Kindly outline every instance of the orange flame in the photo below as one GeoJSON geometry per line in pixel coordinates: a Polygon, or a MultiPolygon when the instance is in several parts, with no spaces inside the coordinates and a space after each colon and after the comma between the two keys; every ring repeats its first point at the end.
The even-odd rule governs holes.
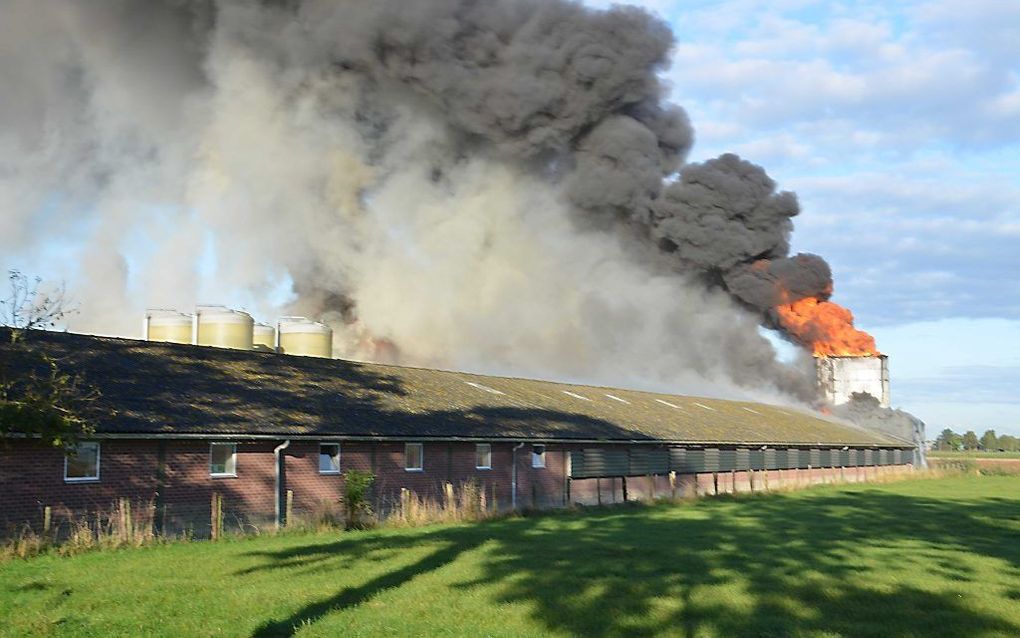
{"type": "Polygon", "coordinates": [[[850,310],[835,303],[812,297],[808,297],[792,303],[777,306],[776,310],[782,327],[797,341],[807,347],[811,348],[815,356],[872,356],[880,354],[871,335],[855,328],[853,315],[850,310]]]}

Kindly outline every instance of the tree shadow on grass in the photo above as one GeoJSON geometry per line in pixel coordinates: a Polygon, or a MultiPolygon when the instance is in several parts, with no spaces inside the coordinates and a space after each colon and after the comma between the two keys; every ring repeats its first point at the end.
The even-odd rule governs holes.
{"type": "MultiPolygon", "coordinates": [[[[251,570],[314,569],[325,562],[355,567],[380,550],[428,552],[423,558],[298,609],[286,618],[270,620],[255,631],[254,636],[291,635],[300,627],[369,600],[381,592],[406,585],[419,576],[442,569],[485,542],[487,551],[471,556],[480,561],[480,577],[451,585],[454,591],[493,586],[497,603],[524,603],[538,626],[575,635],[753,635],[828,634],[878,636],[1020,634],[1020,625],[967,604],[975,585],[972,567],[947,561],[945,550],[956,550],[1000,560],[1003,582],[1020,581],[1020,549],[1011,530],[1020,520],[1017,502],[1005,499],[958,502],[911,497],[867,489],[802,495],[703,501],[682,510],[666,507],[609,509],[447,528],[424,535],[364,536],[261,554],[266,563],[251,570]],[[928,573],[960,585],[959,590],[926,591],[928,573]]],[[[1002,591],[1005,599],[1015,595],[1015,586],[1002,591]]]]}
{"type": "Polygon", "coordinates": [[[306,606],[282,621],[264,623],[252,635],[258,638],[293,635],[297,628],[319,619],[332,611],[355,606],[368,600],[380,592],[401,586],[417,576],[437,570],[456,560],[466,548],[454,545],[449,545],[407,566],[383,574],[370,580],[358,587],[348,587],[343,589],[334,596],[306,606]]]}

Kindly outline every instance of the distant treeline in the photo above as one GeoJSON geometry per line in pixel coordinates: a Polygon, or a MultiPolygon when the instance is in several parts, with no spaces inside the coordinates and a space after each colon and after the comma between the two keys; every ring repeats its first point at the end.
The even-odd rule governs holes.
{"type": "Polygon", "coordinates": [[[1005,434],[997,435],[994,430],[988,430],[979,438],[974,431],[968,430],[963,434],[959,434],[947,427],[939,435],[935,442],[934,450],[943,451],[974,450],[995,451],[1020,451],[1020,437],[1005,434]]]}

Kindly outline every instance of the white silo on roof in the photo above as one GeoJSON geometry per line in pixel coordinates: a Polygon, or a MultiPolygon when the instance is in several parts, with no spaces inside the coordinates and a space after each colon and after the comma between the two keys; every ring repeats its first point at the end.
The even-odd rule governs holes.
{"type": "Polygon", "coordinates": [[[148,309],[145,314],[143,332],[143,339],[152,341],[187,344],[191,344],[193,337],[193,323],[194,319],[192,315],[181,313],[175,310],[161,309],[148,309]]]}
{"type": "Polygon", "coordinates": [[[285,317],[280,320],[278,329],[279,333],[279,352],[287,354],[328,358],[332,358],[332,329],[324,324],[312,321],[304,317],[285,317]]]}
{"type": "Polygon", "coordinates": [[[254,321],[249,314],[220,306],[202,306],[196,311],[197,321],[197,330],[196,341],[198,345],[202,345],[236,349],[249,350],[253,348],[253,331],[254,321]]]}
{"type": "Polygon", "coordinates": [[[261,323],[255,323],[253,330],[253,349],[263,351],[276,351],[276,329],[272,326],[261,323]]]}

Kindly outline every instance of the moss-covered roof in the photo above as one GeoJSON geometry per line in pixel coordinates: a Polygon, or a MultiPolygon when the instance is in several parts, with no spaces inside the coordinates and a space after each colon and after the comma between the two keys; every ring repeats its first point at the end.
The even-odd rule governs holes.
{"type": "MultiPolygon", "coordinates": [[[[99,434],[252,435],[420,438],[443,437],[566,440],[657,440],[669,442],[826,445],[893,445],[902,447],[904,442],[790,408],[753,403],[414,368],[50,332],[33,332],[30,343],[60,358],[65,369],[78,371],[101,392],[103,407],[116,412],[96,425],[99,434]]],[[[10,340],[0,335],[0,357],[10,340]]]]}

